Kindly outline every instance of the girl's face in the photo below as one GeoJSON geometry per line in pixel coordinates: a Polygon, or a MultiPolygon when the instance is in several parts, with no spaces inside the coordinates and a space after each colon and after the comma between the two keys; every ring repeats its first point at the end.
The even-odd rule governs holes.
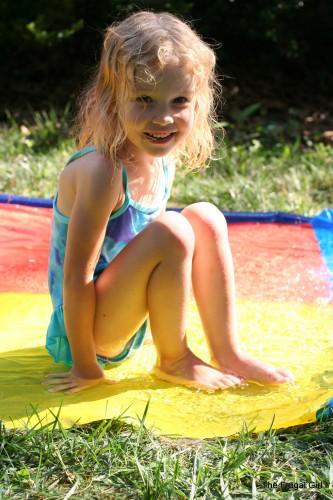
{"type": "Polygon", "coordinates": [[[186,67],[167,66],[162,70],[151,71],[153,80],[145,73],[144,69],[139,69],[135,76],[135,90],[124,104],[124,121],[127,140],[127,149],[138,159],[143,159],[147,157],[161,157],[167,155],[174,147],[182,142],[190,131],[194,121],[195,99],[195,89],[192,76],[186,67]]]}

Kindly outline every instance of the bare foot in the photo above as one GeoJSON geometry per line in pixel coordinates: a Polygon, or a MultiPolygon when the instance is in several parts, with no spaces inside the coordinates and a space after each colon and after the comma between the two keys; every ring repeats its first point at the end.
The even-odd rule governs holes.
{"type": "Polygon", "coordinates": [[[216,360],[212,360],[212,365],[221,370],[225,373],[229,373],[237,377],[241,377],[245,380],[255,382],[262,385],[276,384],[289,383],[295,380],[295,378],[291,372],[283,368],[279,368],[267,363],[258,360],[250,356],[241,353],[234,362],[220,363],[216,360]]]}
{"type": "Polygon", "coordinates": [[[184,385],[188,387],[206,390],[226,389],[233,386],[243,383],[243,379],[230,373],[226,374],[206,363],[189,351],[187,355],[179,361],[167,364],[165,363],[160,366],[156,366],[152,369],[152,373],[159,379],[179,385],[184,385]]]}

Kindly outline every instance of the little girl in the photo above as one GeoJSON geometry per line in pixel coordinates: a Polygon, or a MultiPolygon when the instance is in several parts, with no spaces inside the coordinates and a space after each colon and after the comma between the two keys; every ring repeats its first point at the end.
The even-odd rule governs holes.
{"type": "Polygon", "coordinates": [[[157,356],[153,374],[162,380],[202,389],[225,389],[248,380],[263,384],[291,382],[294,378],[289,372],[256,360],[240,352],[236,327],[234,275],[225,219],[219,210],[208,203],[196,203],[184,209],[181,213],[165,211],[177,161],[185,164],[188,170],[201,167],[210,155],[213,143],[211,128],[213,122],[216,81],[214,74],[215,57],[213,52],[188,25],[168,13],[139,12],[107,29],[99,67],[82,103],[79,118],[79,149],[61,173],[55,201],[49,267],[49,286],[54,308],[47,334],[46,346],[56,361],[71,366],[70,372],[47,375],[50,391],[64,390],[69,394],[103,383],[114,383],[103,371],[103,365],[122,362],[141,347],[146,333],[148,316],[157,356]],[[209,365],[193,354],[186,343],[186,316],[192,286],[211,358],[209,365]]]}

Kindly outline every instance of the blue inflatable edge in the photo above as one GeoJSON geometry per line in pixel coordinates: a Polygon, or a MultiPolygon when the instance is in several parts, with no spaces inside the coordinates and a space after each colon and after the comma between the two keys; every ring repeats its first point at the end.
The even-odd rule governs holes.
{"type": "Polygon", "coordinates": [[[317,241],[318,241],[323,258],[330,272],[331,280],[333,286],[333,209],[325,209],[319,214],[311,219],[311,224],[315,233],[317,241]]]}
{"type": "Polygon", "coordinates": [[[53,208],[53,199],[47,199],[32,197],[26,197],[17,195],[5,194],[0,194],[0,203],[7,204],[14,204],[25,206],[37,207],[46,208],[53,208]]]}
{"type": "MultiPolygon", "coordinates": [[[[292,214],[277,211],[269,212],[233,212],[223,211],[223,213],[229,223],[238,222],[263,222],[278,223],[295,224],[310,223],[311,218],[302,215],[292,214]]],[[[52,208],[53,204],[53,199],[47,199],[6,194],[0,194],[0,203],[9,204],[14,204],[33,207],[48,208],[52,208]]],[[[172,210],[181,211],[181,208],[169,208],[166,210],[172,210]]]]}
{"type": "MultiPolygon", "coordinates": [[[[315,233],[323,258],[330,273],[331,280],[333,285],[333,209],[325,209],[319,214],[311,219],[311,224],[315,233]]],[[[316,413],[316,420],[320,422],[329,419],[333,419],[333,397],[324,403],[324,404],[316,413]]]]}
{"type": "Polygon", "coordinates": [[[333,398],[330,398],[316,413],[316,419],[317,421],[321,421],[326,420],[333,417],[333,398]]]}

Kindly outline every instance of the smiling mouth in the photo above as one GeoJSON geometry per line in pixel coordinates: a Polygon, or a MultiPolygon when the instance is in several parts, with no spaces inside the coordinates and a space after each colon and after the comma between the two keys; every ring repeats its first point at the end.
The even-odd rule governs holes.
{"type": "Polygon", "coordinates": [[[165,133],[151,133],[145,132],[144,135],[149,141],[157,143],[161,143],[168,142],[175,134],[175,132],[165,133]]]}

